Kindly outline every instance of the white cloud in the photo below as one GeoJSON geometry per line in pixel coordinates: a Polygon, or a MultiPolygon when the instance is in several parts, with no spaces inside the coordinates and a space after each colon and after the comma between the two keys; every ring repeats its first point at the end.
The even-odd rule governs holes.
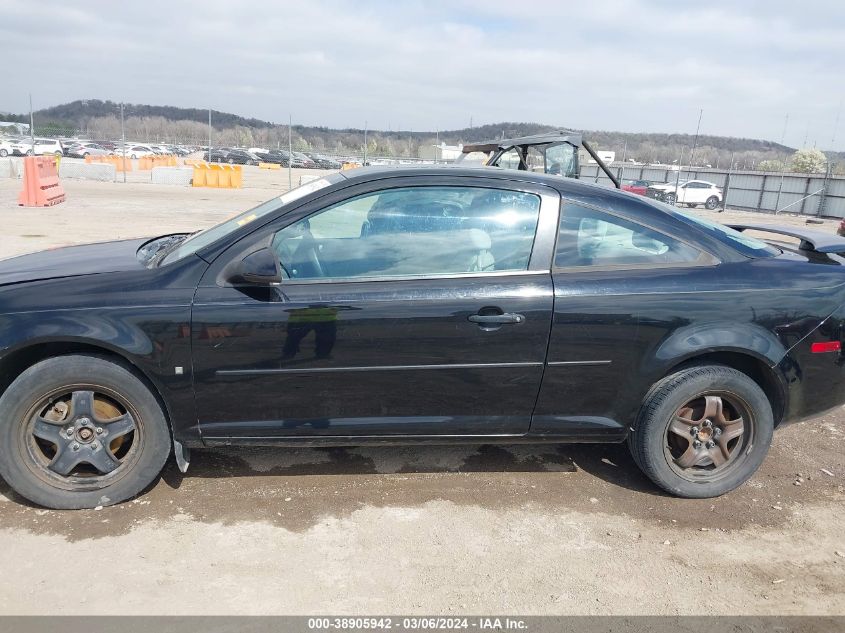
{"type": "Polygon", "coordinates": [[[836,111],[845,94],[845,4],[838,0],[798,3],[784,1],[735,3],[725,0],[696,5],[667,0],[608,0],[576,3],[521,0],[310,2],[227,1],[118,3],[95,0],[70,7],[60,0],[0,0],[0,41],[4,41],[4,74],[0,86],[0,109],[22,112],[27,108],[27,93],[31,91],[37,108],[83,97],[213,108],[280,122],[291,112],[296,122],[334,126],[359,126],[425,129],[465,127],[471,115],[476,123],[508,120],[535,121],[580,128],[638,131],[692,131],[702,107],[704,132],[780,139],[785,113],[791,113],[787,142],[800,145],[810,122],[810,138],[825,148],[831,137],[836,111]]]}

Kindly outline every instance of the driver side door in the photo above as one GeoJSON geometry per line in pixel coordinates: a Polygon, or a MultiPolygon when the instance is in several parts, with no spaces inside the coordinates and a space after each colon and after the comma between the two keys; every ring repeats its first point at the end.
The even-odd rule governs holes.
{"type": "Polygon", "coordinates": [[[192,333],[199,426],[206,441],[321,436],[517,436],[527,432],[542,377],[554,301],[550,270],[560,197],[553,189],[502,180],[439,177],[434,181],[408,177],[352,190],[336,201],[317,203],[272,223],[234,245],[214,262],[199,286],[194,303],[192,333]],[[219,276],[229,262],[263,244],[275,251],[288,276],[278,287],[235,286],[219,276]]]}

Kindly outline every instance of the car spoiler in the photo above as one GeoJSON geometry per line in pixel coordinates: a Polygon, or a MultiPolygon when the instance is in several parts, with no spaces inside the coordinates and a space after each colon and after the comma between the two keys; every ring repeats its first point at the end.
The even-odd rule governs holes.
{"type": "Polygon", "coordinates": [[[836,235],[799,227],[783,225],[751,224],[727,224],[728,227],[738,231],[751,230],[788,236],[797,238],[801,240],[799,247],[802,250],[824,253],[845,253],[845,238],[836,235]]]}

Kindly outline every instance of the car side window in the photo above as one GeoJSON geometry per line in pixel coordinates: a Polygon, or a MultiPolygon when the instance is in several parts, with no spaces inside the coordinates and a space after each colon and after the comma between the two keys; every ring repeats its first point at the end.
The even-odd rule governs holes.
{"type": "Polygon", "coordinates": [[[680,241],[649,228],[624,219],[576,204],[566,203],[562,208],[558,241],[555,257],[555,267],[560,268],[576,267],[674,264],[693,263],[699,260],[702,254],[699,250],[680,241]]]}
{"type": "Polygon", "coordinates": [[[279,231],[273,237],[271,244],[286,272],[292,279],[345,279],[475,273],[480,274],[504,271],[523,271],[528,269],[540,208],[540,196],[529,193],[491,188],[433,186],[389,189],[356,197],[325,209],[279,231]]]}

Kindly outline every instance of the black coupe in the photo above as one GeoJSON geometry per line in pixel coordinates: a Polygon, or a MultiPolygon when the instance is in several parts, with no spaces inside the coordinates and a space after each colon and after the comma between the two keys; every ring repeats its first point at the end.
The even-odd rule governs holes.
{"type": "Polygon", "coordinates": [[[0,261],[0,472],[13,490],[36,503],[53,508],[80,508],[117,503],[139,493],[155,479],[171,453],[185,471],[191,447],[230,445],[319,446],[377,443],[628,442],[636,462],[657,485],[678,496],[705,497],[726,493],[748,479],[763,461],[776,427],[839,406],[845,398],[842,344],[845,309],[845,239],[800,228],[749,227],[797,236],[799,242],[765,242],[639,196],[571,179],[491,168],[427,167],[346,171],[316,180],[203,232],[57,249],[0,261]]]}

